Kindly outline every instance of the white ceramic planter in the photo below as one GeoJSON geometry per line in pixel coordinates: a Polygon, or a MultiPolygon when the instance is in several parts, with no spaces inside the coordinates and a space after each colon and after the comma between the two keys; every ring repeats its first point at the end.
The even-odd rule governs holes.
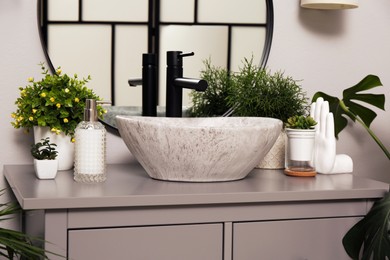
{"type": "Polygon", "coordinates": [[[39,179],[54,179],[56,176],[58,169],[58,161],[57,159],[53,160],[42,160],[34,159],[34,167],[36,174],[39,179]]]}
{"type": "Polygon", "coordinates": [[[286,129],[287,138],[286,151],[285,168],[286,168],[285,172],[289,175],[300,176],[314,176],[316,172],[314,167],[312,164],[314,152],[315,144],[315,129],[286,129]]]}
{"type": "Polygon", "coordinates": [[[286,134],[284,130],[283,129],[275,143],[271,149],[260,163],[256,167],[256,168],[267,169],[284,169],[285,167],[285,152],[286,134]]]}
{"type": "Polygon", "coordinates": [[[34,126],[34,139],[35,143],[39,142],[47,137],[50,137],[50,142],[57,145],[56,149],[58,152],[57,161],[58,159],[58,170],[69,170],[73,168],[74,162],[74,143],[70,142],[70,137],[62,133],[58,135],[50,131],[49,127],[44,127],[34,126]]]}

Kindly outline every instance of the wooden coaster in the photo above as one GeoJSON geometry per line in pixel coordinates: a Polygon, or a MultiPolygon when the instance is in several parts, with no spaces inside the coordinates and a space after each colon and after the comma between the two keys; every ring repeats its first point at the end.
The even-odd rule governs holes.
{"type": "Polygon", "coordinates": [[[304,177],[314,177],[316,175],[316,171],[292,171],[288,169],[286,169],[285,168],[284,173],[289,176],[304,177]]]}

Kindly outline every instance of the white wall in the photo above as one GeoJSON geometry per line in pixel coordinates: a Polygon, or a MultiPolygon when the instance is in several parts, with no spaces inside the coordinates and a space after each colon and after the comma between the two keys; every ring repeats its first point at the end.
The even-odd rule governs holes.
{"type": "MultiPolygon", "coordinates": [[[[315,92],[322,90],[331,95],[341,97],[343,89],[350,87],[357,83],[368,74],[374,74],[379,76],[384,86],[376,92],[385,94],[387,99],[386,112],[379,110],[375,110],[378,115],[371,127],[389,150],[390,148],[390,118],[389,114],[390,106],[390,49],[390,31],[388,27],[390,23],[390,0],[360,0],[360,8],[349,10],[325,11],[304,9],[299,7],[299,0],[274,0],[275,20],[275,28],[272,46],[268,64],[271,70],[283,70],[295,79],[302,79],[301,84],[311,98],[315,92]]],[[[390,183],[390,162],[379,147],[359,124],[350,124],[341,134],[337,143],[338,153],[345,153],[351,156],[354,162],[355,174],[385,181],[390,183]]]]}
{"type": "MultiPolygon", "coordinates": [[[[3,176],[3,165],[8,164],[32,164],[32,158],[29,152],[30,145],[33,141],[32,133],[24,135],[23,130],[16,130],[10,125],[11,119],[10,114],[14,111],[16,107],[14,103],[19,94],[18,86],[26,86],[28,77],[41,78],[39,63],[46,60],[41,45],[37,22],[37,0],[0,0],[0,30],[1,36],[0,49],[0,132],[2,136],[1,140],[0,165],[0,189],[6,187],[6,182],[3,176]]],[[[132,158],[125,145],[119,137],[109,134],[107,148],[107,159],[109,163],[116,163],[125,162],[132,159],[132,158]]],[[[9,195],[0,197],[0,203],[8,201],[12,198],[12,194],[6,194],[9,195]]],[[[17,227],[18,221],[12,221],[7,223],[8,227],[17,227]]]]}
{"type": "MultiPolygon", "coordinates": [[[[385,86],[380,91],[390,97],[390,74],[388,70],[390,66],[390,32],[387,27],[390,23],[390,0],[361,0],[359,9],[344,11],[317,11],[300,9],[298,0],[274,0],[275,16],[275,29],[269,64],[271,70],[284,70],[286,74],[296,79],[303,79],[302,84],[310,96],[318,90],[325,90],[333,95],[339,95],[342,89],[351,86],[370,73],[378,75],[385,86]]],[[[37,25],[36,0],[0,0],[0,30],[2,37],[0,44],[0,127],[2,152],[0,154],[0,188],[5,187],[6,183],[2,176],[2,168],[4,164],[28,164],[33,162],[28,152],[33,136],[12,128],[10,114],[15,108],[14,102],[19,95],[18,86],[25,86],[27,77],[40,77],[40,69],[38,63],[45,60],[40,44],[37,25]]],[[[356,174],[390,182],[389,161],[360,125],[351,125],[341,135],[338,145],[338,151],[351,155],[355,164],[356,174]]],[[[124,162],[132,159],[121,139],[109,133],[108,138],[108,163],[124,162]]],[[[378,117],[371,127],[390,149],[390,118],[388,112],[378,111],[378,117]]],[[[8,227],[17,227],[16,221],[8,223],[8,227]]],[[[1,202],[8,200],[12,195],[0,198],[1,202]]],[[[390,100],[385,107],[390,109],[390,100]]]]}

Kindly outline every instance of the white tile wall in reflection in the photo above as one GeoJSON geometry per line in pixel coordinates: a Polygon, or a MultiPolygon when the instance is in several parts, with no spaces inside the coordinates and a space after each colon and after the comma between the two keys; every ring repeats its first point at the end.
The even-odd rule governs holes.
{"type": "Polygon", "coordinates": [[[266,23],[266,5],[264,0],[199,0],[198,3],[199,7],[199,11],[198,18],[199,22],[231,23],[266,23]]]}
{"type": "Polygon", "coordinates": [[[139,22],[143,22],[148,21],[148,1],[146,0],[83,0],[83,19],[86,21],[118,21],[139,22]]]}
{"type": "Polygon", "coordinates": [[[48,0],[48,20],[51,21],[77,21],[78,19],[79,5],[79,1],[77,0],[48,0]]]}
{"type": "MultiPolygon", "coordinates": [[[[228,37],[228,28],[225,26],[196,26],[174,25],[170,25],[168,26],[162,26],[160,33],[161,40],[160,45],[160,66],[159,70],[160,76],[160,87],[159,104],[160,104],[165,106],[166,86],[166,51],[173,51],[194,52],[196,55],[189,57],[185,57],[183,61],[184,77],[192,77],[199,78],[200,72],[204,67],[204,60],[211,58],[213,64],[217,66],[226,67],[227,61],[227,51],[228,47],[227,43],[228,37]]],[[[183,105],[188,105],[190,101],[188,97],[188,90],[186,90],[183,95],[183,105]]]]}
{"type": "Polygon", "coordinates": [[[142,86],[132,87],[128,86],[128,79],[142,78],[142,53],[147,53],[147,26],[139,26],[117,25],[116,28],[115,65],[115,99],[116,105],[123,106],[138,106],[142,105],[142,86]]]}
{"type": "Polygon", "coordinates": [[[242,27],[238,26],[232,28],[231,65],[231,70],[238,71],[241,66],[242,68],[244,58],[250,59],[253,55],[253,64],[260,65],[260,63],[264,47],[265,40],[266,34],[266,29],[261,27],[262,28],[250,27],[242,27]]]}
{"type": "MultiPolygon", "coordinates": [[[[103,25],[88,25],[84,24],[72,25],[49,25],[49,53],[55,66],[62,66],[72,73],[76,72],[81,75],[91,74],[93,79],[90,85],[105,99],[111,99],[111,25],[104,25],[105,22],[148,22],[148,0],[81,0],[83,8],[83,21],[102,21],[103,25]]],[[[194,21],[195,7],[195,0],[161,0],[161,9],[160,18],[163,23],[224,23],[237,24],[232,27],[231,50],[231,68],[236,71],[242,63],[244,57],[254,57],[255,64],[259,64],[264,46],[266,29],[262,27],[252,27],[253,24],[266,24],[266,0],[198,0],[198,21],[194,21]],[[247,27],[242,26],[247,23],[252,24],[247,27]]],[[[159,104],[165,106],[165,98],[166,50],[175,50],[189,52],[194,51],[196,56],[184,58],[184,75],[188,77],[199,77],[200,70],[204,68],[203,61],[211,57],[213,65],[225,67],[228,62],[228,28],[224,25],[215,25],[211,26],[201,25],[161,25],[160,32],[160,52],[159,85],[160,89],[159,104]]],[[[122,24],[116,24],[116,41],[114,62],[115,70],[115,99],[117,105],[140,105],[142,88],[129,88],[127,79],[141,77],[142,65],[142,53],[147,52],[147,30],[146,25],[122,24]]],[[[49,18],[53,20],[76,21],[78,17],[78,0],[49,0],[49,18]]],[[[188,91],[184,93],[184,105],[189,104],[188,91]]]]}
{"type": "Polygon", "coordinates": [[[50,25],[48,31],[49,36],[48,49],[52,62],[56,67],[61,66],[64,72],[70,75],[78,74],[79,78],[86,77],[91,74],[92,79],[87,86],[93,89],[98,95],[106,100],[111,100],[110,78],[111,74],[110,70],[111,60],[111,27],[104,25],[50,25]]]}
{"type": "Polygon", "coordinates": [[[160,4],[160,20],[163,22],[188,22],[193,23],[194,21],[194,15],[195,1],[193,0],[163,0],[160,4]]]}

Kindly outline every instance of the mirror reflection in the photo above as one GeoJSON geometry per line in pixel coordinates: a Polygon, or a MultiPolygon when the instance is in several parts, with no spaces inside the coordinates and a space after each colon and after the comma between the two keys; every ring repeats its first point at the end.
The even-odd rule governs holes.
{"type": "MultiPolygon", "coordinates": [[[[165,106],[166,56],[167,51],[195,52],[195,56],[184,62],[184,74],[189,77],[198,77],[204,66],[203,62],[209,58],[214,65],[237,71],[243,58],[252,56],[264,67],[269,53],[272,35],[273,18],[271,0],[146,0],[42,0],[40,9],[42,34],[51,61],[54,67],[61,66],[66,73],[72,74],[77,73],[81,78],[91,75],[92,79],[89,85],[101,97],[112,102],[116,106],[142,106],[142,87],[129,87],[128,79],[142,78],[142,53],[156,53],[158,68],[158,105],[165,106]]],[[[189,90],[185,90],[183,97],[183,105],[190,105],[189,90]]]]}

